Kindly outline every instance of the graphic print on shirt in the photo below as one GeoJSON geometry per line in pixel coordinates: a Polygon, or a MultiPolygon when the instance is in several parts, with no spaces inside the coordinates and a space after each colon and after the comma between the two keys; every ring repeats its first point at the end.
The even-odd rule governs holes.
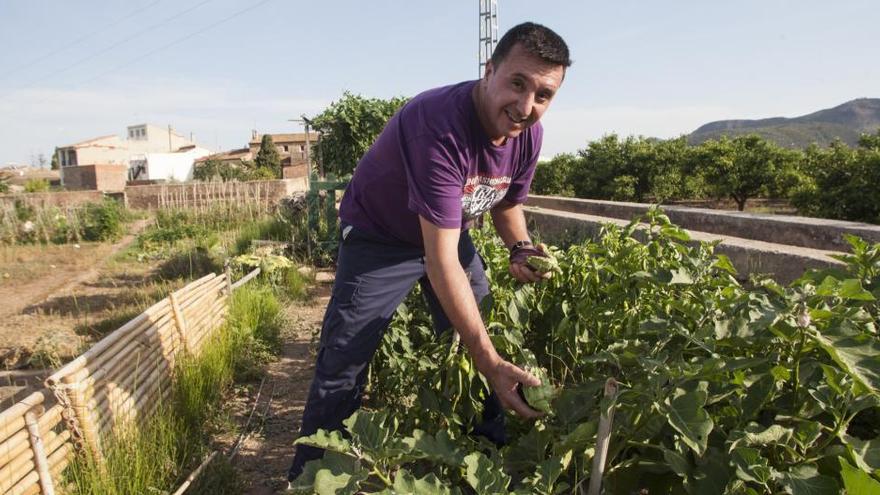
{"type": "Polygon", "coordinates": [[[462,198],[462,210],[464,219],[469,220],[477,217],[489,210],[505,196],[512,180],[509,176],[492,177],[482,176],[473,176],[468,179],[464,186],[462,198]]]}

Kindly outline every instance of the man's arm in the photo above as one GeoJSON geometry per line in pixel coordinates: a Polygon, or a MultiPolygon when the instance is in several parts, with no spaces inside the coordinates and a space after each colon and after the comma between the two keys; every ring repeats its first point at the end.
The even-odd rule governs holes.
{"type": "MultiPolygon", "coordinates": [[[[490,210],[494,226],[506,247],[510,248],[517,242],[523,240],[530,240],[524,215],[522,205],[503,200],[490,210]]],[[[551,273],[540,274],[520,263],[510,263],[509,270],[512,276],[520,282],[536,282],[550,277],[551,273]]]]}
{"type": "Polygon", "coordinates": [[[462,342],[474,360],[476,367],[488,380],[503,406],[526,418],[535,418],[541,414],[531,409],[518,395],[516,389],[519,383],[529,386],[537,386],[541,382],[530,374],[501,358],[492,344],[484,325],[469,282],[458,258],[459,229],[439,228],[420,215],[420,220],[424,243],[427,275],[446,315],[459,334],[462,342]]]}

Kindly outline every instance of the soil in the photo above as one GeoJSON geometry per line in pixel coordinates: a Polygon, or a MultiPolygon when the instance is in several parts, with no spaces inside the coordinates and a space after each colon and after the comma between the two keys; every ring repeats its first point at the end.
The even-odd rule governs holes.
{"type": "Polygon", "coordinates": [[[114,243],[91,243],[39,246],[17,246],[4,248],[0,268],[0,369],[16,369],[32,365],[31,358],[35,352],[45,353],[48,361],[45,365],[56,365],[76,355],[83,348],[103,335],[88,335],[88,328],[121,304],[119,297],[129,295],[124,291],[140,287],[150,279],[151,267],[138,263],[118,264],[114,257],[132,244],[141,230],[150,222],[147,218],[133,223],[123,238],[114,243]]]}
{"type": "MultiPolygon", "coordinates": [[[[243,494],[256,495],[283,493],[287,486],[286,474],[294,454],[294,441],[297,437],[301,419],[314,370],[315,344],[332,287],[332,273],[318,272],[309,301],[288,306],[285,311],[289,321],[282,335],[282,349],[279,358],[268,366],[265,382],[250,427],[257,431],[244,441],[232,463],[244,487],[243,494]]],[[[240,390],[233,401],[237,423],[243,428],[253,407],[259,387],[259,382],[240,390]]],[[[237,438],[219,438],[217,447],[224,452],[230,452],[237,438]]]]}

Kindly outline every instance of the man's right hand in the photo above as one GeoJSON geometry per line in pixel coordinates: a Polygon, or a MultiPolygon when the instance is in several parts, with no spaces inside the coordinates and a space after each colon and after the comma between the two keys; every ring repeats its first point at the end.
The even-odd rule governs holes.
{"type": "Polygon", "coordinates": [[[543,416],[540,412],[530,408],[517,391],[518,385],[529,386],[539,386],[542,382],[531,374],[509,362],[499,359],[495,364],[491,365],[485,370],[480,370],[487,379],[491,387],[498,397],[500,402],[505,409],[512,410],[523,418],[534,419],[543,416]]]}

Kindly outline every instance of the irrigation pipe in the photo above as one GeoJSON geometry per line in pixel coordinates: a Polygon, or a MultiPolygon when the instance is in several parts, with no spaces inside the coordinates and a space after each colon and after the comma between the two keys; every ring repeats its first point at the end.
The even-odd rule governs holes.
{"type": "MultiPolygon", "coordinates": [[[[217,455],[219,451],[215,450],[191,473],[183,483],[172,495],[182,495],[192,484],[217,455]]],[[[239,437],[229,457],[230,461],[239,449],[242,442],[248,435],[246,433],[257,406],[266,378],[262,379],[260,386],[243,432],[239,437]]]]}
{"type": "Polygon", "coordinates": [[[197,469],[190,474],[184,482],[172,495],[182,495],[198,477],[205,468],[209,465],[211,461],[215,458],[219,451],[213,451],[198,467],[197,469]]]}
{"type": "Polygon", "coordinates": [[[251,410],[245,425],[242,431],[239,435],[228,458],[231,460],[237,453],[242,443],[247,436],[249,436],[249,427],[255,411],[259,402],[260,398],[266,380],[265,376],[262,380],[251,410]]]}
{"type": "MultiPolygon", "coordinates": [[[[257,430],[253,430],[246,433],[237,443],[233,449],[228,456],[228,460],[232,461],[239,451],[241,446],[245,440],[251,436],[257,430]]],[[[272,388],[266,407],[261,415],[261,425],[265,423],[265,419],[271,405],[272,399],[273,401],[276,382],[274,380],[272,383],[272,388]]]]}

